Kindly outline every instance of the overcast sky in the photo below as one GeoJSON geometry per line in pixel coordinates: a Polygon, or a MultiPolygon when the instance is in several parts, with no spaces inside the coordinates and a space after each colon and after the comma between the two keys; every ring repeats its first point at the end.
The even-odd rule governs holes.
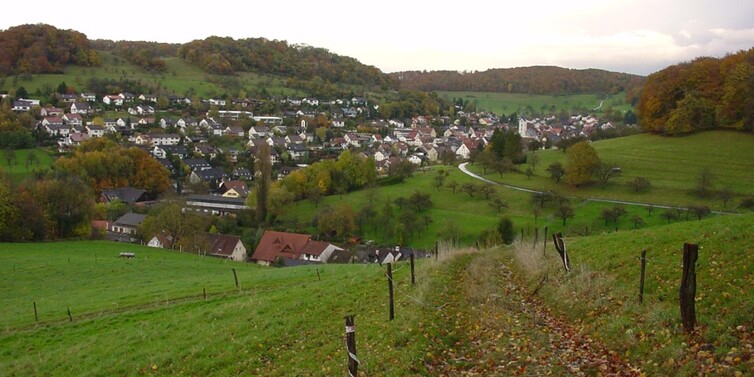
{"type": "Polygon", "coordinates": [[[91,39],[140,40],[183,43],[215,35],[236,38],[262,37],[325,48],[337,54],[349,56],[387,72],[407,70],[480,70],[538,65],[555,65],[570,68],[595,68],[646,75],[670,65],[700,56],[721,56],[754,46],[754,0],[575,0],[547,1],[540,0],[502,1],[463,0],[435,1],[387,0],[364,2],[330,0],[306,1],[292,0],[192,2],[176,2],[131,0],[123,2],[80,0],[72,3],[44,0],[37,0],[32,3],[14,1],[4,4],[0,13],[0,29],[30,23],[46,23],[62,29],[73,29],[84,33],[91,39]]]}

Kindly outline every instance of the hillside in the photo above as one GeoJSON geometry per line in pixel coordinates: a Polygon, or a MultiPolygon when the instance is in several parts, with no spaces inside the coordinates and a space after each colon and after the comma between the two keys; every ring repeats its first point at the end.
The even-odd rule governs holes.
{"type": "Polygon", "coordinates": [[[641,76],[594,69],[580,70],[563,68],[551,66],[535,66],[470,72],[444,71],[411,71],[391,73],[391,77],[399,81],[401,89],[429,91],[466,91],[558,95],[569,94],[600,93],[614,93],[626,91],[629,102],[636,94],[643,81],[641,76]]]}
{"type": "MultiPolygon", "coordinates": [[[[564,183],[556,184],[546,169],[554,162],[566,163],[566,154],[559,150],[537,151],[538,163],[533,170],[533,177],[528,177],[520,172],[506,173],[501,177],[492,171],[485,174],[487,178],[517,186],[541,190],[555,190],[563,194],[584,197],[606,198],[648,203],[683,206],[694,204],[704,204],[719,210],[735,210],[741,200],[754,194],[754,177],[747,156],[754,140],[754,135],[730,131],[706,131],[682,137],[668,138],[651,134],[642,134],[606,140],[602,140],[591,143],[602,161],[621,167],[621,174],[610,181],[605,190],[596,183],[577,188],[568,186],[564,183]],[[691,193],[698,183],[700,173],[704,167],[714,172],[713,190],[730,189],[735,196],[726,204],[716,194],[706,198],[699,198],[691,193]],[[637,177],[644,177],[650,182],[651,188],[645,192],[636,192],[628,186],[628,182],[637,177]]],[[[482,173],[481,167],[477,165],[470,168],[477,173],[482,173]]]]}
{"type": "Polygon", "coordinates": [[[249,74],[278,77],[291,81],[286,83],[289,89],[306,88],[315,93],[326,93],[331,95],[343,85],[385,89],[395,87],[395,81],[375,67],[364,65],[355,59],[331,53],[326,49],[303,45],[292,45],[284,41],[255,38],[235,40],[231,38],[212,37],[183,44],[174,44],[138,41],[88,40],[84,34],[70,30],[59,30],[47,24],[14,26],[0,33],[0,77],[24,74],[24,79],[30,79],[32,74],[69,73],[72,66],[99,66],[102,53],[112,54],[149,74],[160,74],[171,73],[175,76],[180,73],[172,70],[170,60],[176,58],[192,66],[197,67],[208,77],[205,81],[213,81],[227,87],[232,85],[227,82],[246,78],[249,74]],[[228,78],[216,78],[219,74],[228,78]]]}
{"type": "Polygon", "coordinates": [[[702,57],[689,62],[673,65],[648,76],[637,106],[640,124],[645,131],[667,135],[676,135],[711,129],[729,129],[749,131],[754,130],[754,48],[720,58],[702,57]]]}
{"type": "Polygon", "coordinates": [[[90,46],[89,42],[84,34],[71,30],[60,30],[52,26],[40,24],[41,25],[23,25],[0,31],[0,76],[15,74],[54,73],[61,73],[66,65],[99,66],[99,56],[90,46]]]}
{"type": "Polygon", "coordinates": [[[751,267],[753,214],[566,240],[574,272],[564,275],[556,253],[549,244],[544,257],[525,242],[521,247],[451,254],[443,247],[440,259],[417,260],[417,286],[410,285],[410,268],[404,261],[393,265],[396,320],[389,321],[384,265],[323,265],[276,269],[145,247],[106,242],[77,242],[0,245],[0,261],[5,271],[0,277],[0,288],[9,293],[0,297],[0,361],[9,375],[81,374],[112,375],[214,375],[247,374],[272,376],[345,374],[346,354],[343,342],[343,315],[355,314],[359,372],[369,376],[565,374],[589,375],[618,371],[625,375],[736,375],[752,371],[752,332],[748,315],[754,308],[751,267]],[[697,333],[683,334],[677,312],[677,289],[680,278],[680,247],[686,241],[700,244],[700,258],[697,264],[697,333]],[[649,249],[644,304],[637,303],[638,254],[649,249]],[[135,252],[134,260],[116,257],[122,251],[135,252]],[[232,269],[236,270],[240,287],[235,289],[232,269]]]}

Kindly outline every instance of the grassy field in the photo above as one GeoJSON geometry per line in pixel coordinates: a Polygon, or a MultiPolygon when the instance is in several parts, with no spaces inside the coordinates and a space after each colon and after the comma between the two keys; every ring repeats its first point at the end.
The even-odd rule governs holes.
{"type": "MultiPolygon", "coordinates": [[[[248,73],[241,73],[237,76],[227,77],[207,74],[197,67],[188,64],[180,58],[172,57],[165,58],[167,70],[163,73],[148,72],[111,53],[100,51],[101,67],[90,67],[70,66],[66,67],[63,74],[36,74],[27,80],[14,77],[8,77],[0,78],[0,91],[6,91],[24,86],[31,95],[38,90],[44,91],[48,89],[54,90],[61,82],[65,82],[80,91],[85,91],[88,80],[92,78],[120,80],[125,79],[134,80],[162,92],[178,95],[186,95],[191,93],[202,98],[217,97],[228,91],[223,87],[231,86],[237,90],[244,90],[250,95],[257,95],[263,87],[271,95],[291,95],[298,94],[297,90],[285,87],[285,80],[278,77],[248,73]]],[[[235,96],[239,93],[227,93],[231,96],[235,96]]]]}
{"type": "Polygon", "coordinates": [[[14,182],[19,182],[36,171],[44,171],[48,170],[54,161],[53,157],[44,150],[40,148],[34,149],[24,149],[15,151],[15,160],[12,165],[8,165],[7,161],[3,155],[0,165],[0,171],[7,173],[14,182]],[[34,153],[38,159],[38,163],[34,162],[27,162],[30,153],[34,153]]]}
{"type": "Polygon", "coordinates": [[[515,258],[533,289],[545,274],[549,278],[541,291],[546,303],[615,350],[628,356],[649,375],[734,375],[734,369],[747,375],[753,371],[751,314],[754,309],[754,246],[754,234],[750,231],[754,225],[754,214],[723,217],[695,222],[566,240],[573,272],[566,276],[555,252],[548,253],[547,263],[542,263],[540,253],[531,253],[528,248],[520,248],[515,258]],[[697,283],[696,304],[697,331],[689,336],[681,330],[678,297],[681,275],[683,242],[699,244],[699,259],[696,264],[697,283]],[[638,303],[640,263],[639,258],[642,250],[648,250],[644,304],[638,303]]]}
{"type": "MultiPolygon", "coordinates": [[[[552,163],[558,161],[566,165],[566,155],[560,150],[536,151],[539,161],[534,171],[535,175],[529,179],[523,173],[507,173],[502,176],[491,172],[485,176],[491,179],[519,186],[536,189],[552,189],[567,195],[586,197],[606,198],[648,203],[684,206],[692,204],[704,204],[719,210],[733,210],[743,197],[754,194],[754,175],[748,155],[754,140],[753,134],[725,131],[710,131],[682,137],[671,138],[645,134],[599,141],[592,143],[602,161],[614,164],[622,169],[621,175],[616,177],[604,190],[596,184],[578,188],[570,187],[564,183],[555,184],[546,169],[552,163]],[[701,199],[689,193],[696,186],[699,175],[704,168],[710,169],[715,176],[714,183],[717,190],[728,187],[737,195],[725,208],[723,201],[716,197],[701,199]],[[652,187],[647,192],[635,193],[626,184],[636,177],[644,177],[650,181],[652,187]]],[[[478,166],[471,166],[470,170],[480,173],[482,169],[478,166]]]]}
{"type": "MultiPolygon", "coordinates": [[[[555,207],[552,203],[541,210],[535,219],[531,194],[500,187],[495,188],[496,192],[489,200],[477,193],[472,197],[460,190],[453,193],[446,183],[454,181],[459,184],[480,182],[463,173],[455,167],[435,166],[425,171],[416,173],[404,183],[376,188],[374,194],[365,189],[340,196],[336,195],[325,197],[317,209],[312,201],[305,200],[294,203],[281,219],[285,223],[306,227],[323,207],[347,204],[356,212],[368,204],[372,195],[372,204],[377,213],[381,213],[387,201],[394,202],[397,197],[408,198],[413,192],[418,191],[430,194],[434,207],[419,215],[420,227],[416,235],[405,241],[407,245],[422,248],[432,248],[436,239],[445,239],[451,223],[460,233],[461,245],[474,245],[483,231],[495,227],[501,217],[508,216],[513,221],[517,234],[524,229],[524,238],[529,239],[534,237],[535,228],[539,228],[542,235],[544,227],[548,227],[550,233],[557,232],[587,234],[633,229],[634,224],[631,218],[635,216],[642,217],[643,227],[651,227],[667,223],[659,215],[660,211],[655,209],[651,214],[644,206],[623,206],[627,212],[617,224],[611,223],[605,224],[600,218],[601,211],[615,205],[587,200],[575,200],[571,203],[575,210],[575,216],[564,223],[555,214],[555,207]],[[449,171],[445,186],[439,190],[432,185],[439,168],[449,171]],[[498,211],[490,201],[496,196],[509,206],[498,211]],[[423,221],[425,214],[432,220],[427,226],[423,221]]],[[[375,240],[377,244],[390,245],[397,243],[396,236],[387,231],[396,225],[401,209],[393,204],[394,223],[387,227],[377,219],[372,226],[365,226],[365,240],[375,240]]],[[[315,232],[315,228],[311,226],[306,231],[315,232]]]]}
{"type": "Polygon", "coordinates": [[[442,263],[426,260],[417,261],[417,287],[410,286],[409,269],[405,263],[396,264],[393,277],[396,294],[396,319],[388,321],[387,294],[384,267],[376,265],[323,265],[282,269],[274,269],[134,245],[95,241],[28,244],[0,244],[0,288],[4,293],[0,299],[0,362],[3,375],[252,375],[279,376],[304,375],[343,375],[346,357],[343,342],[344,315],[355,314],[360,370],[371,376],[425,375],[421,360],[427,347],[426,332],[421,330],[423,290],[442,263]],[[135,259],[118,258],[120,251],[136,252],[135,259]],[[237,270],[240,289],[235,289],[232,268],[237,270]],[[33,302],[37,305],[39,323],[34,320],[33,302]],[[72,312],[73,321],[69,322],[67,308],[72,312]]]}
{"type": "Polygon", "coordinates": [[[576,113],[585,108],[590,113],[603,114],[605,109],[610,107],[615,111],[624,112],[632,107],[625,102],[625,93],[619,93],[606,98],[596,94],[585,94],[556,96],[509,93],[463,92],[448,92],[440,91],[439,95],[445,99],[459,98],[477,103],[477,110],[509,115],[514,112],[521,115],[528,106],[538,113],[555,114],[563,110],[569,113],[576,113]],[[597,108],[604,99],[602,109],[592,111],[597,108]]]}

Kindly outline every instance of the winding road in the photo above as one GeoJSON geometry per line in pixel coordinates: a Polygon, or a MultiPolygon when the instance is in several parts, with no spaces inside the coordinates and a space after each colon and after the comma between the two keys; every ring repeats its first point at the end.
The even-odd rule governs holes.
{"type": "MultiPolygon", "coordinates": [[[[674,209],[687,210],[688,208],[684,207],[647,203],[627,201],[608,199],[589,197],[582,197],[570,196],[568,198],[585,200],[589,201],[615,204],[630,205],[668,209],[674,209]]],[[[542,193],[542,191],[533,190],[490,180],[468,170],[467,166],[469,162],[465,162],[458,165],[458,168],[464,173],[474,178],[491,184],[500,186],[519,191],[531,193],[542,193]]],[[[737,213],[718,211],[711,211],[711,213],[718,214],[732,215],[737,213]]]]}

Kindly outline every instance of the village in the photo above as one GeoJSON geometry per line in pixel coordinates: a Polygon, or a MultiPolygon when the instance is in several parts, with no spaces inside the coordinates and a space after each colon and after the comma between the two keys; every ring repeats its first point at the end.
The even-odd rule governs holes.
{"type": "MultiPolygon", "coordinates": [[[[173,191],[185,199],[185,209],[212,216],[233,216],[248,208],[246,201],[254,176],[254,157],[261,146],[268,145],[270,162],[278,179],[318,161],[335,158],[346,149],[373,160],[379,176],[387,175],[391,166],[408,161],[415,167],[469,160],[489,143],[496,130],[517,133],[521,137],[522,147],[530,150],[555,147],[565,140],[588,139],[597,131],[615,130],[616,126],[588,115],[576,115],[563,119],[554,115],[530,119],[523,116],[499,117],[489,112],[466,112],[458,105],[453,116],[418,116],[407,119],[380,119],[379,106],[362,97],[328,100],[312,98],[250,99],[191,99],[177,96],[159,97],[155,95],[122,93],[98,97],[95,93],[57,94],[54,103],[42,105],[39,100],[19,99],[13,102],[13,111],[31,112],[37,120],[35,129],[55,143],[59,154],[66,155],[87,139],[107,137],[125,146],[136,146],[148,153],[170,172],[173,191]],[[276,112],[257,115],[260,111],[269,111],[273,101],[276,112]]],[[[409,254],[427,256],[424,252],[394,246],[382,247],[366,246],[346,248],[327,242],[313,239],[311,235],[267,230],[258,241],[258,246],[253,250],[244,245],[239,236],[208,233],[194,252],[240,261],[248,261],[265,265],[288,266],[311,263],[388,262],[407,258],[409,254]]],[[[142,240],[137,233],[138,227],[148,215],[129,212],[111,222],[95,221],[93,226],[103,231],[105,238],[121,242],[140,242],[153,247],[171,247],[174,242],[160,235],[142,240]]],[[[162,199],[148,195],[146,191],[129,187],[114,187],[103,191],[97,201],[104,203],[118,201],[130,206],[151,206],[162,199]]]]}

